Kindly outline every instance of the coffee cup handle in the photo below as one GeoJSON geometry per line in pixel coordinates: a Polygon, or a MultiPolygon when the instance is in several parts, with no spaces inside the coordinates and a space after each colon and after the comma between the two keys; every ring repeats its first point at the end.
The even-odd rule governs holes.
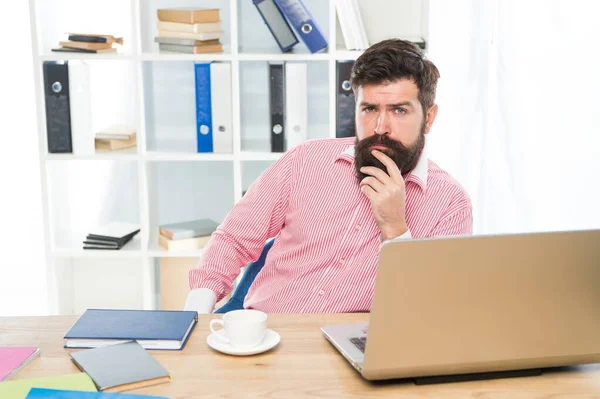
{"type": "Polygon", "coordinates": [[[222,329],[216,330],[214,328],[215,325],[219,325],[224,328],[224,323],[222,319],[214,319],[210,321],[209,327],[215,338],[225,343],[230,344],[230,340],[221,334],[216,333],[222,329]]]}

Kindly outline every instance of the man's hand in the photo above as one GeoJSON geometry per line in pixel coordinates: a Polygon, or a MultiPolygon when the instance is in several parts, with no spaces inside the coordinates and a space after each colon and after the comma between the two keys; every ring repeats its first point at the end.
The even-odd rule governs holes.
{"type": "Polygon", "coordinates": [[[401,172],[393,160],[382,152],[373,149],[372,154],[386,166],[387,173],[376,167],[372,166],[362,167],[361,172],[368,175],[360,183],[361,192],[367,196],[371,203],[372,213],[381,231],[383,241],[384,240],[397,237],[405,233],[408,229],[406,222],[405,185],[401,172]]]}

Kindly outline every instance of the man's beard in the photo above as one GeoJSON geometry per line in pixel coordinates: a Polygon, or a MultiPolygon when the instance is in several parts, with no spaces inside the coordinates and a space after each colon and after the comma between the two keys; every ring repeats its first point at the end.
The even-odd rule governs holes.
{"type": "Polygon", "coordinates": [[[355,169],[357,178],[360,183],[365,177],[370,176],[361,172],[360,168],[366,166],[374,166],[389,174],[385,165],[372,155],[371,151],[373,150],[372,146],[381,145],[387,148],[384,150],[380,150],[394,161],[404,176],[416,167],[425,144],[425,136],[424,132],[425,124],[423,123],[418,139],[414,144],[408,147],[397,141],[389,138],[388,136],[375,134],[362,140],[356,138],[355,149],[355,169]]]}

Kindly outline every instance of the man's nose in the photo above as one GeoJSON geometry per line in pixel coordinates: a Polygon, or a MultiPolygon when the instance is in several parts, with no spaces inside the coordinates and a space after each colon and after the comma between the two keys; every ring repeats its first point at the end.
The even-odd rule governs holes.
{"type": "Polygon", "coordinates": [[[382,135],[389,134],[390,132],[389,126],[388,119],[385,114],[386,113],[380,113],[378,117],[377,124],[375,128],[375,134],[382,135]]]}

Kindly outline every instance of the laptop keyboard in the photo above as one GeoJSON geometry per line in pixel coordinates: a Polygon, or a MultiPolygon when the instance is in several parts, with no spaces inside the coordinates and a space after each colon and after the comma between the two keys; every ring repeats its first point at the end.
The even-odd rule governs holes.
{"type": "Polygon", "coordinates": [[[357,337],[353,338],[350,338],[350,342],[351,342],[363,353],[364,353],[366,344],[367,337],[357,337]]]}

